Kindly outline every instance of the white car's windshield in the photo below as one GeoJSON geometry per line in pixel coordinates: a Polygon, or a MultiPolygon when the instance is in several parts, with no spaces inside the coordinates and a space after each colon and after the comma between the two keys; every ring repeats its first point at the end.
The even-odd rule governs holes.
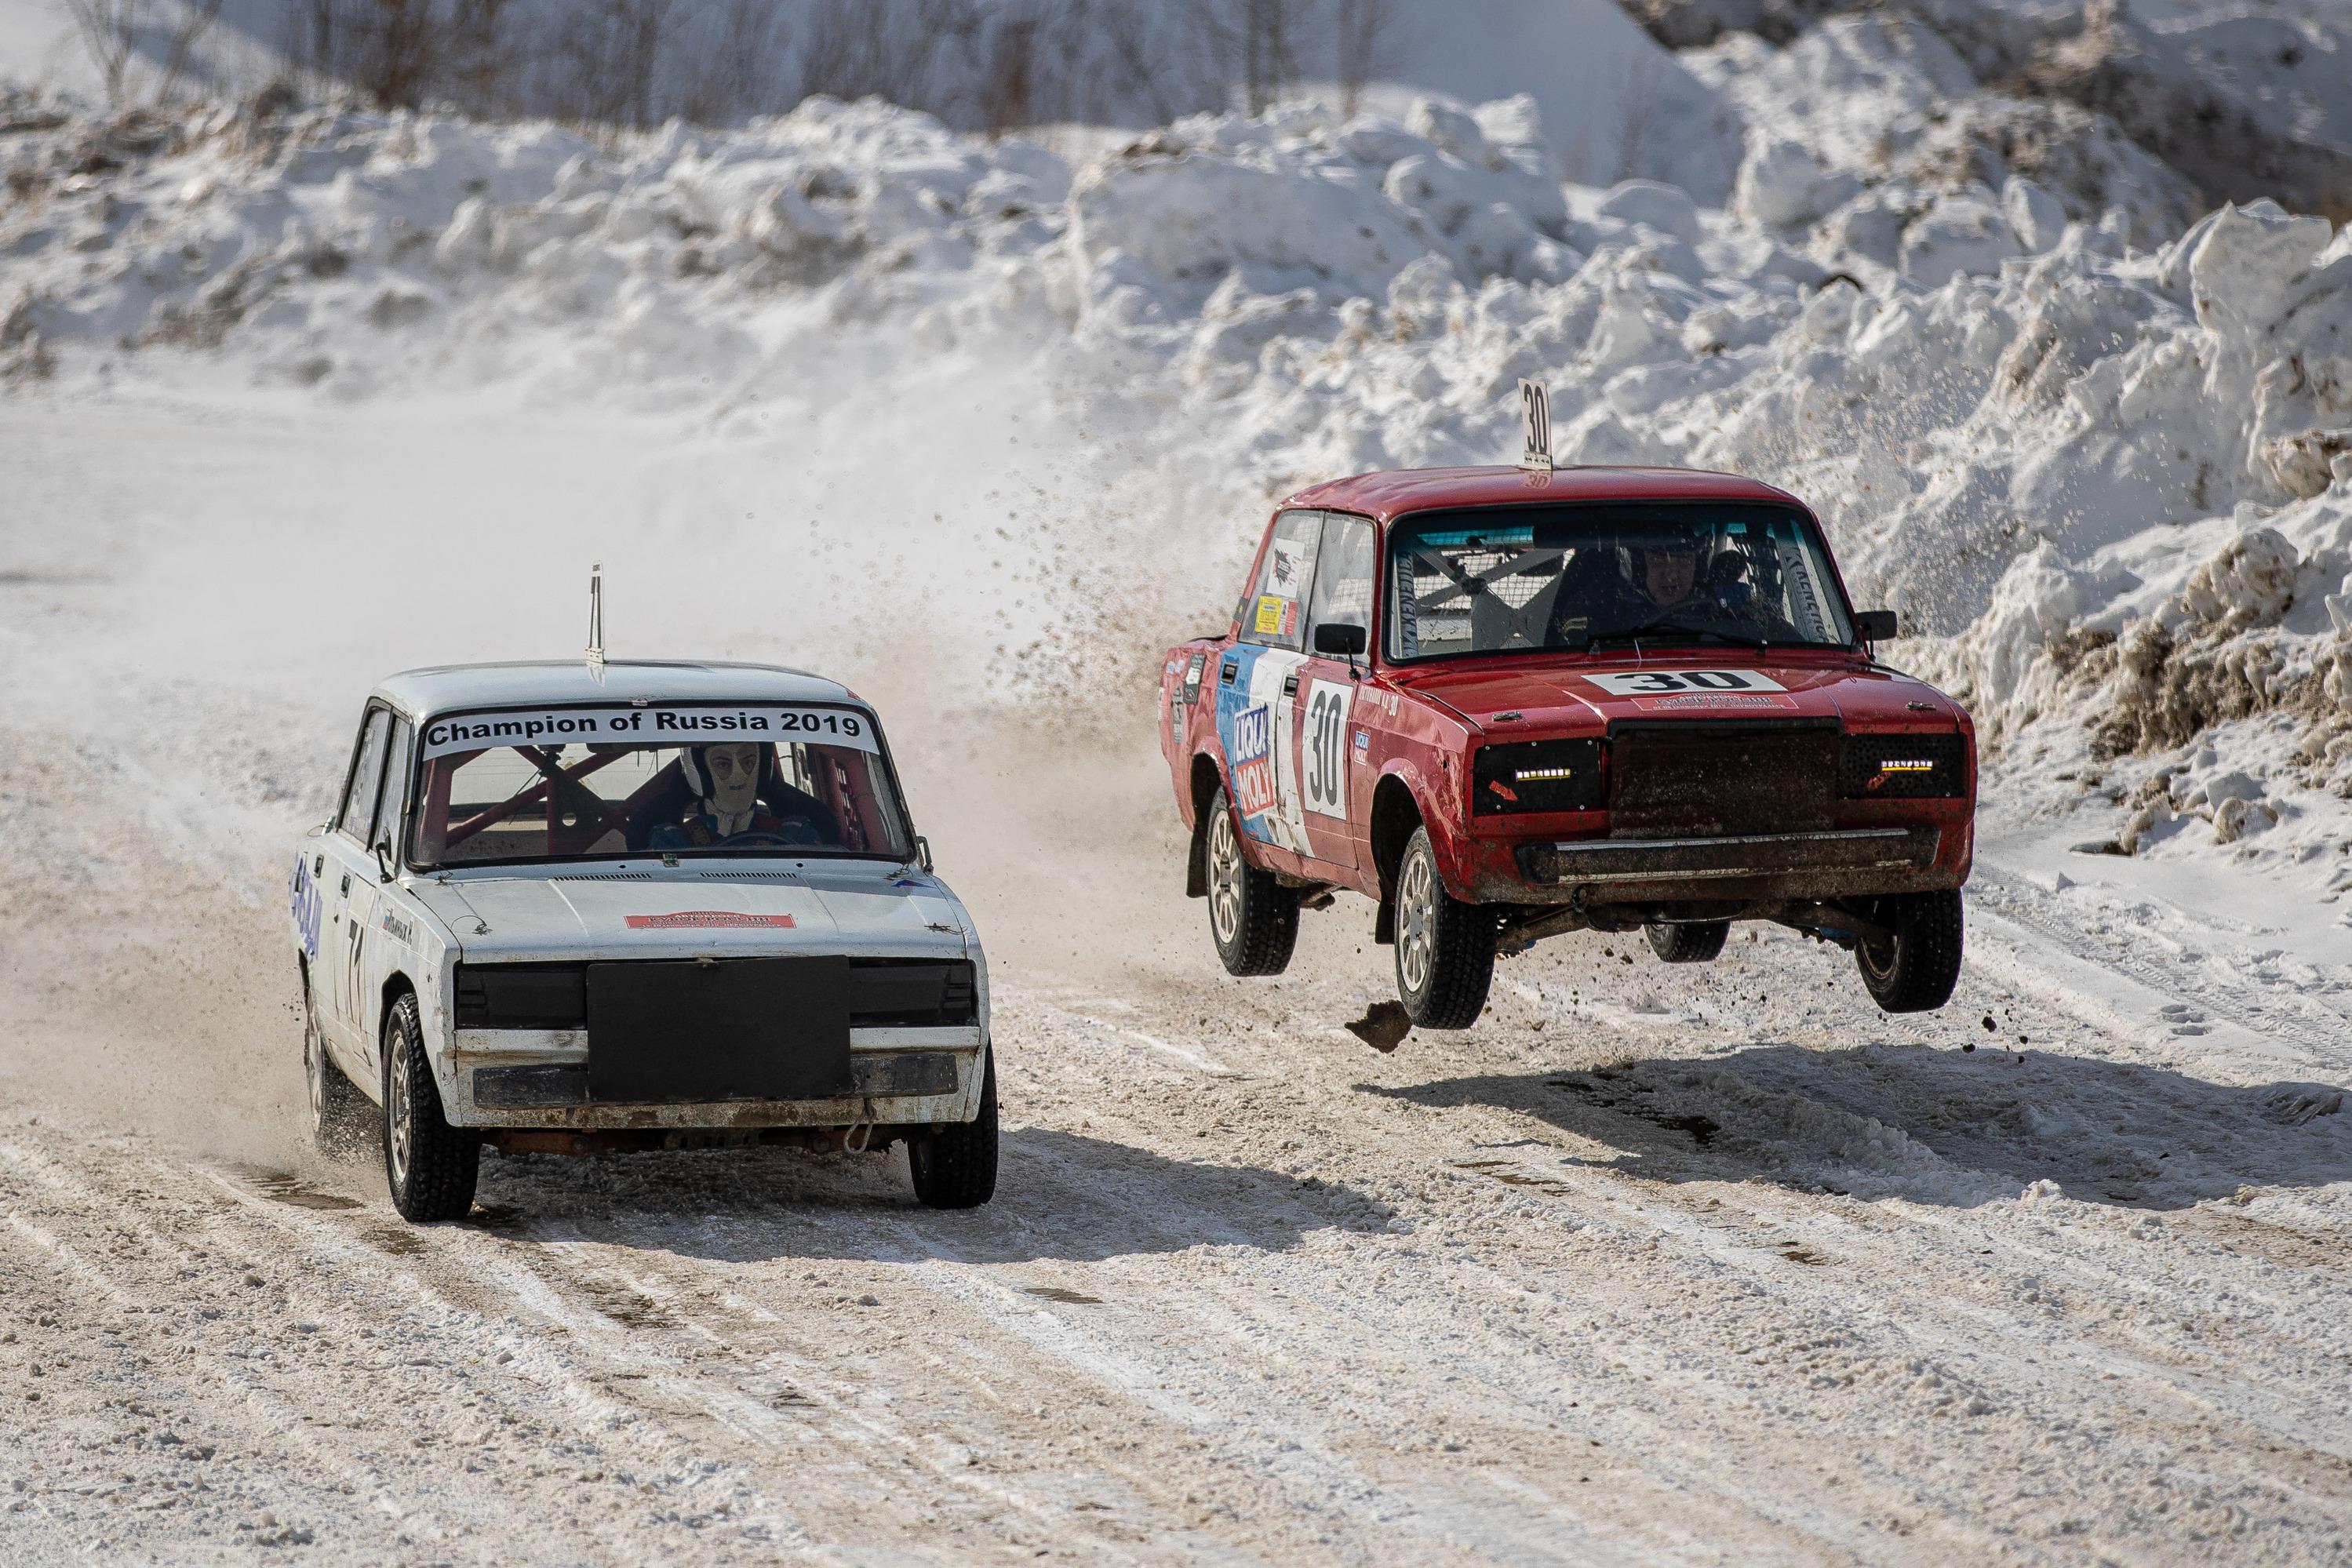
{"type": "Polygon", "coordinates": [[[1456,512],[1402,519],[1391,529],[1386,656],[1398,661],[1548,648],[1581,649],[1620,642],[1848,646],[1854,639],[1825,552],[1807,518],[1786,508],[1755,505],[1664,503],[1456,512]]]}
{"type": "Polygon", "coordinates": [[[558,709],[443,716],[424,725],[409,833],[409,862],[419,868],[627,855],[838,854],[907,859],[912,840],[869,716],[846,708],[558,709]],[[681,745],[681,730],[709,733],[709,741],[681,745]]]}

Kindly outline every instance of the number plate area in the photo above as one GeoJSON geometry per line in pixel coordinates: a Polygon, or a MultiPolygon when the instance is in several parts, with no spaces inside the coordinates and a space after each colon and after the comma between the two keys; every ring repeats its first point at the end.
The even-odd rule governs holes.
{"type": "Polygon", "coordinates": [[[1822,831],[1832,825],[1841,763],[1839,722],[1832,718],[1788,722],[1622,721],[1610,728],[1610,804],[1612,838],[1703,837],[1822,831]]]}
{"type": "Polygon", "coordinates": [[[855,1093],[850,1051],[850,972],[848,961],[835,955],[706,961],[592,963],[586,966],[589,1099],[593,1102],[648,1103],[829,1098],[855,1093]]]}

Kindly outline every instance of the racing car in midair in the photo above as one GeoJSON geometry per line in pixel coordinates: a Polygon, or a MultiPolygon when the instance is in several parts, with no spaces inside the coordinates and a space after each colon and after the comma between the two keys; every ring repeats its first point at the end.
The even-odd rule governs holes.
{"type": "Polygon", "coordinates": [[[1206,899],[1215,947],[1234,975],[1274,975],[1287,967],[1302,911],[1347,890],[1376,901],[1375,941],[1393,945],[1397,993],[1413,1024],[1465,1029],[1482,1012],[1496,956],[1567,931],[1644,932],[1665,962],[1713,960],[1736,920],[1774,920],[1853,951],[1869,994],[1888,1012],[1934,1009],[1949,998],[1962,963],[1962,887],[1971,869],[1976,760],[1970,716],[1940,691],[1877,660],[1874,645],[1896,632],[1893,612],[1853,611],[1818,519],[1792,495],[1749,478],[1664,468],[1551,467],[1547,457],[1520,465],[1373,473],[1319,485],[1280,503],[1265,530],[1245,590],[1225,632],[1171,648],[1162,662],[1160,737],[1190,842],[1186,892],[1206,899]]]}
{"type": "Polygon", "coordinates": [[[938,1208],[984,1204],[996,1182],[998,1128],[985,961],[973,923],[914,832],[877,715],[845,686],[797,671],[755,664],[601,660],[450,666],[394,674],[367,698],[334,815],[297,846],[289,893],[312,1119],[322,1134],[363,1097],[380,1108],[386,1176],[395,1207],[412,1221],[463,1218],[474,1197],[481,1146],[566,1152],[775,1143],[880,1150],[904,1141],[917,1198],[938,1208]]]}

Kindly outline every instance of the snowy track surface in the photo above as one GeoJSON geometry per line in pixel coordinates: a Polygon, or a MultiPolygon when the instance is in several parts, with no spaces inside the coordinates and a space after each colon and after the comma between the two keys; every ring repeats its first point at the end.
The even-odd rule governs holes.
{"type": "MultiPolygon", "coordinates": [[[[0,1263],[11,1283],[4,1375],[20,1437],[0,1538],[11,1561],[248,1553],[299,1542],[305,1560],[763,1560],[782,1547],[848,1562],[1045,1553],[1090,1562],[1543,1562],[2342,1561],[2352,1525],[2352,1428],[2339,1398],[2352,1343],[2341,1308],[2352,1136],[2306,1083],[2215,1080],[2190,1041],[2135,1040],[2031,995],[2034,952],[1992,946],[1952,1010],[1916,1025],[1875,1018],[1840,963],[1793,937],[1740,946],[1699,976],[1604,956],[1601,938],[1507,966],[1486,1023],[1377,1059],[1334,1027],[1381,978],[1352,909],[1318,921],[1303,956],[1328,978],[1244,986],[1192,961],[1108,997],[1008,964],[997,1018],[1012,1122],[997,1203],[971,1217],[910,1208],[897,1160],[722,1155],[490,1161],[474,1224],[415,1230],[387,1212],[368,1152],[312,1179],[23,1122],[0,1129],[0,1263]]],[[[1170,939],[1201,949],[1192,909],[1169,896],[1170,939]]]]}
{"type": "Polygon", "coordinates": [[[1734,943],[1717,965],[1668,968],[1621,937],[1569,937],[1503,965],[1486,1020],[1375,1056],[1339,1027],[1391,987],[1360,901],[1309,918],[1291,976],[1241,983],[1216,969],[1141,716],[994,716],[981,703],[982,664],[929,663],[906,626],[827,621],[833,584],[891,583],[937,623],[976,627],[1027,590],[982,528],[722,527],[728,485],[783,514],[868,517],[887,476],[822,423],[775,448],[662,448],[593,423],[408,405],[242,408],[226,393],[194,407],[137,398],[0,408],[16,497],[0,578],[0,1562],[567,1562],[1598,1563],[2343,1563],[2352,1552],[2352,1327],[2344,1310],[2352,1179],[2341,927],[2222,866],[2199,872],[2210,919],[2122,879],[2163,869],[1993,843],[1959,996],[1928,1019],[1878,1016],[1843,956],[1780,932],[1734,943]],[[1008,1125],[997,1202],[970,1216],[915,1209],[899,1158],[733,1154],[489,1160],[472,1224],[413,1229],[390,1214],[370,1138],[331,1158],[306,1147],[280,856],[330,792],[364,685],[401,665],[567,648],[587,555],[606,560],[615,647],[814,661],[884,702],[919,821],[989,937],[1008,1125]]]}

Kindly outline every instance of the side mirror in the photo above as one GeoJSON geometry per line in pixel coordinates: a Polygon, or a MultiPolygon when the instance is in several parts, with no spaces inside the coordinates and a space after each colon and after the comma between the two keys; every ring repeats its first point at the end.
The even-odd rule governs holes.
{"type": "Polygon", "coordinates": [[[933,872],[933,862],[931,851],[927,838],[918,834],[915,839],[917,862],[926,873],[933,872]]]}
{"type": "Polygon", "coordinates": [[[1333,622],[1318,624],[1313,632],[1313,651],[1318,653],[1351,660],[1363,654],[1368,647],[1367,629],[1359,625],[1333,622]]]}
{"type": "Polygon", "coordinates": [[[390,862],[390,841],[388,838],[378,840],[372,851],[378,868],[380,883],[390,883],[395,880],[390,862]]]}
{"type": "Polygon", "coordinates": [[[1868,643],[1896,638],[1899,634],[1896,612],[1881,610],[1854,612],[1853,628],[1858,638],[1868,643]]]}

